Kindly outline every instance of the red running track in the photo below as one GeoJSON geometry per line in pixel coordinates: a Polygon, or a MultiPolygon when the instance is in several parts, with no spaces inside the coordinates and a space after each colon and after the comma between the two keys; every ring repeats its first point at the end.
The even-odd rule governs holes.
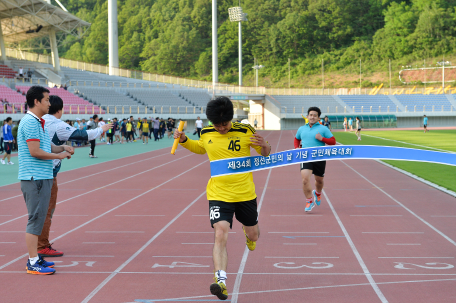
{"type": "MultiPolygon", "coordinates": [[[[308,214],[303,211],[304,205],[298,166],[289,166],[254,173],[260,213],[261,236],[254,253],[245,248],[245,239],[239,223],[235,221],[228,243],[229,266],[227,282],[230,302],[455,302],[456,207],[454,198],[374,161],[328,161],[324,197],[321,205],[308,214]]],[[[18,184],[0,188],[0,302],[196,302],[219,301],[208,292],[213,275],[211,258],[213,234],[209,221],[205,187],[210,174],[207,157],[192,154],[180,148],[174,157],[166,149],[59,174],[59,198],[51,236],[55,241],[54,246],[67,254],[61,258],[55,258],[57,274],[50,276],[26,275],[24,268],[26,260],[23,232],[26,222],[25,209],[18,184]],[[26,291],[31,285],[37,291],[26,291]]],[[[277,132],[263,132],[276,151],[292,148],[292,131],[277,132]]]]}

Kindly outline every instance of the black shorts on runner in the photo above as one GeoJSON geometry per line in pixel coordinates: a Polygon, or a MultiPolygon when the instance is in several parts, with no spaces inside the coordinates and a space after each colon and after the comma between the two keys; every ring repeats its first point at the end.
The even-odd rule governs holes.
{"type": "Polygon", "coordinates": [[[235,202],[231,203],[227,202],[213,200],[209,200],[209,213],[211,225],[213,228],[213,224],[222,221],[226,221],[230,223],[230,228],[232,228],[233,214],[239,222],[245,226],[254,226],[258,223],[257,198],[249,201],[239,202],[235,202]]]}
{"type": "Polygon", "coordinates": [[[171,128],[166,129],[170,132],[172,132],[174,130],[171,128]]]}
{"type": "Polygon", "coordinates": [[[301,163],[301,170],[307,169],[312,170],[312,171],[315,176],[324,177],[326,164],[326,161],[317,161],[315,162],[307,162],[301,163]]]}
{"type": "Polygon", "coordinates": [[[144,136],[148,137],[149,133],[148,132],[144,132],[143,130],[142,135],[143,136],[144,136]]]}
{"type": "Polygon", "coordinates": [[[7,155],[8,153],[8,155],[11,154],[13,145],[13,143],[9,142],[4,142],[4,149],[7,155]]]}

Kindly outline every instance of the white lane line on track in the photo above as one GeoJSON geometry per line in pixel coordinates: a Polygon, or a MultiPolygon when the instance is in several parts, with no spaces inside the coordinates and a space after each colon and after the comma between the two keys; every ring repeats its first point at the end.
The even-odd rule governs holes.
{"type": "MultiPolygon", "coordinates": [[[[65,233],[55,238],[51,242],[59,239],[85,226],[111,212],[129,203],[134,200],[143,196],[169,182],[177,178],[207,162],[207,160],[196,165],[189,169],[175,176],[151,189],[148,190],[142,194],[138,195],[131,199],[126,201],[96,217],[84,223],[65,233]]],[[[27,253],[21,256],[20,256],[13,260],[1,266],[0,265],[0,270],[20,260],[28,255],[27,253]]],[[[184,156],[184,157],[174,160],[156,167],[157,168],[184,158],[188,156],[184,156]]],[[[28,216],[25,215],[21,217],[28,216]]],[[[56,203],[58,204],[62,202],[56,203]]]]}
{"type": "MultiPolygon", "coordinates": [[[[182,232],[178,231],[175,233],[186,234],[214,234],[214,232],[182,232]]],[[[228,232],[231,234],[237,233],[235,232],[228,232]]]]}
{"type": "Polygon", "coordinates": [[[287,234],[291,233],[296,234],[300,234],[305,233],[303,234],[312,233],[326,233],[326,234],[330,232],[267,232],[269,233],[278,234],[287,233],[287,234]]]}
{"type": "Polygon", "coordinates": [[[263,257],[266,259],[339,259],[339,257],[263,257]]]}
{"type": "MultiPolygon", "coordinates": [[[[237,293],[233,293],[233,296],[253,294],[269,293],[284,292],[294,292],[298,291],[319,289],[338,288],[350,287],[363,286],[369,286],[369,283],[360,283],[358,284],[329,285],[309,287],[295,288],[280,289],[270,290],[254,291],[237,293]]],[[[442,282],[447,281],[456,281],[456,279],[434,279],[432,280],[419,280],[403,281],[383,282],[379,282],[376,284],[383,285],[395,284],[416,283],[442,282]]],[[[178,301],[190,301],[193,299],[200,299],[213,297],[214,296],[205,295],[203,296],[181,297],[180,298],[156,299],[152,299],[148,300],[150,303],[155,302],[178,301]]],[[[125,302],[128,303],[138,303],[137,302],[125,302]]],[[[197,300],[193,300],[196,302],[197,300]]]]}
{"type": "Polygon", "coordinates": [[[114,216],[121,217],[156,217],[160,216],[161,217],[166,215],[116,215],[114,216]]]}
{"type": "Polygon", "coordinates": [[[283,245],[317,245],[317,243],[283,243],[283,245]]]}
{"type": "Polygon", "coordinates": [[[160,258],[211,258],[214,256],[153,256],[151,257],[160,258]]]}
{"type": "Polygon", "coordinates": [[[443,187],[424,179],[415,175],[411,173],[389,164],[380,160],[374,160],[377,162],[383,165],[391,168],[401,173],[421,182],[428,185],[433,188],[437,189],[445,193],[454,197],[456,197],[456,192],[455,192],[443,187]]]}
{"type": "MultiPolygon", "coordinates": [[[[68,181],[60,183],[59,182],[59,186],[90,177],[100,174],[101,174],[114,170],[128,166],[155,158],[160,157],[166,155],[168,155],[168,153],[164,154],[163,154],[155,156],[145,159],[120,166],[99,172],[93,174],[78,178],[68,181]]],[[[23,196],[24,195],[19,195],[15,196],[0,200],[0,202],[23,196]]],[[[104,162],[91,165],[89,166],[105,163],[112,161],[119,160],[117,159],[113,160],[111,160],[104,162]]],[[[87,166],[83,167],[77,168],[75,169],[80,169],[87,168],[87,166]]],[[[1,186],[0,187],[11,185],[12,184],[10,184],[1,186]]],[[[60,173],[62,174],[69,171],[67,171],[60,173]]],[[[137,154],[140,155],[142,154],[137,154]]],[[[68,170],[71,171],[73,170],[68,170]]]]}
{"type": "Polygon", "coordinates": [[[90,216],[88,215],[67,215],[55,214],[57,215],[53,215],[54,218],[54,216],[58,216],[73,217],[77,217],[86,216],[90,216]]]}
{"type": "MultiPolygon", "coordinates": [[[[12,231],[8,230],[3,230],[1,231],[0,232],[1,233],[25,233],[25,231],[23,230],[10,230],[12,231]]],[[[54,231],[52,230],[49,232],[53,233],[54,231]]]]}
{"type": "Polygon", "coordinates": [[[214,245],[214,243],[182,243],[180,244],[187,245],[214,245]]]}
{"type": "Polygon", "coordinates": [[[322,215],[317,215],[313,214],[311,215],[270,215],[273,217],[287,217],[300,216],[311,217],[324,216],[322,215]]]}
{"type": "Polygon", "coordinates": [[[115,256],[107,255],[63,255],[65,256],[61,256],[63,257],[80,258],[78,257],[85,258],[91,258],[95,257],[106,258],[111,258],[115,256]]]}
{"type": "Polygon", "coordinates": [[[345,236],[353,252],[365,275],[371,286],[375,292],[382,303],[387,303],[387,300],[374,280],[363,260],[350,236],[344,226],[328,197],[325,191],[323,189],[323,194],[327,202],[330,207],[333,214],[345,236]]]}
{"type": "Polygon", "coordinates": [[[366,234],[424,234],[424,232],[420,231],[364,231],[361,233],[366,234]]]}
{"type": "MultiPolygon", "coordinates": [[[[137,176],[156,169],[174,162],[177,161],[181,160],[191,155],[187,155],[187,156],[182,157],[160,165],[155,167],[130,176],[120,180],[111,183],[95,189],[72,197],[62,201],[61,201],[56,204],[60,204],[88,194],[110,186],[126,180],[129,179],[133,178],[137,176]]],[[[0,226],[14,221],[24,217],[28,216],[27,214],[22,216],[0,223],[0,226]]],[[[165,182],[166,183],[161,183],[163,184],[167,183],[165,182]]]]}
{"type": "MultiPolygon", "coordinates": [[[[126,261],[121,265],[112,273],[101,283],[81,302],[83,303],[87,303],[113,278],[134,259],[143,251],[159,236],[172,224],[179,218],[207,192],[204,191],[194,200],[188,205],[177,215],[169,222],[146,243],[126,261]]],[[[205,160],[204,162],[194,167],[196,167],[206,162],[205,160]]]]}
{"type": "Polygon", "coordinates": [[[420,245],[422,244],[416,243],[387,243],[387,245],[420,245]]]}
{"type": "Polygon", "coordinates": [[[428,150],[431,149],[431,150],[435,150],[448,153],[453,153],[454,155],[454,152],[447,150],[437,148],[433,148],[433,147],[416,144],[391,139],[380,137],[369,135],[363,134],[363,136],[366,136],[381,139],[389,141],[396,142],[404,144],[416,146],[424,148],[428,150]]]}
{"type": "Polygon", "coordinates": [[[143,231],[87,231],[84,233],[91,234],[142,234],[145,232],[143,231]]]}
{"type": "Polygon", "coordinates": [[[404,215],[351,215],[349,216],[360,217],[401,217],[404,215]]]}
{"type": "Polygon", "coordinates": [[[82,242],[82,244],[114,244],[117,242],[82,242]]]}
{"type": "MultiPolygon", "coordinates": [[[[285,273],[244,273],[244,275],[258,276],[267,275],[287,275],[304,276],[364,276],[364,273],[312,273],[308,272],[292,273],[291,272],[285,273]]],[[[215,274],[212,272],[120,272],[117,274],[154,275],[207,275],[212,276],[215,274]]],[[[423,274],[401,273],[371,273],[371,275],[376,276],[452,276],[456,276],[456,274],[423,274]]],[[[100,271],[96,272],[88,271],[64,271],[60,268],[59,273],[83,274],[112,274],[112,271],[100,271]]],[[[6,274],[11,273],[24,274],[24,271],[0,271],[0,274],[6,274]]],[[[227,275],[237,275],[237,273],[227,273],[227,275]]],[[[368,286],[371,284],[367,283],[365,284],[368,286]]],[[[381,285],[381,282],[377,283],[381,285]]]]}
{"type": "Polygon", "coordinates": [[[377,258],[384,259],[452,259],[455,257],[379,257],[377,258]]]}
{"type": "MultiPolygon", "coordinates": [[[[247,260],[248,254],[249,254],[249,250],[246,246],[245,248],[238,271],[234,285],[233,291],[233,295],[231,297],[231,302],[233,303],[237,303],[238,299],[238,295],[243,274],[247,260]]],[[[267,177],[257,209],[258,214],[259,216],[260,212],[264,199],[265,195],[271,175],[272,169],[269,169],[269,171],[267,177]]],[[[280,132],[280,134],[276,148],[275,152],[276,154],[281,140],[282,132],[280,132]]]]}
{"type": "Polygon", "coordinates": [[[455,246],[456,246],[456,242],[454,241],[442,232],[426,221],[419,216],[400,202],[393,197],[385,191],[372,182],[363,175],[357,171],[349,165],[343,161],[340,161],[343,163],[361,177],[388,197],[395,202],[400,206],[406,210],[411,214],[433,230],[455,246]]]}

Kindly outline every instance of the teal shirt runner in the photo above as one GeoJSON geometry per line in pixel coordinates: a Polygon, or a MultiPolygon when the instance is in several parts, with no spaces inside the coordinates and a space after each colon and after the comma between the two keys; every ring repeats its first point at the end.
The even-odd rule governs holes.
{"type": "Polygon", "coordinates": [[[30,141],[40,141],[40,149],[48,153],[51,153],[51,141],[46,127],[43,127],[38,117],[29,112],[22,118],[19,126],[17,139],[18,147],[19,171],[18,180],[40,180],[53,179],[53,164],[52,160],[42,160],[31,156],[27,142],[30,141]]]}
{"type": "Polygon", "coordinates": [[[302,148],[311,147],[325,146],[325,143],[316,139],[315,136],[319,133],[325,138],[332,138],[333,136],[329,128],[318,123],[314,124],[311,128],[308,122],[307,124],[299,128],[296,134],[296,139],[301,140],[301,144],[302,148]]]}

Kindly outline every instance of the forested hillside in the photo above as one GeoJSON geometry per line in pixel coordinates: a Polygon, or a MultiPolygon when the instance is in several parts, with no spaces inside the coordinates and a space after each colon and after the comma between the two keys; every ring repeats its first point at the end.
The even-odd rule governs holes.
{"type": "MultiPolygon", "coordinates": [[[[422,67],[423,59],[441,57],[445,54],[450,55],[456,48],[456,0],[242,0],[241,5],[248,16],[248,22],[243,22],[243,56],[245,84],[253,84],[253,72],[252,68],[254,57],[265,67],[261,72],[262,81],[270,86],[288,86],[288,58],[291,58],[292,86],[310,86],[321,85],[321,65],[324,58],[325,72],[342,75],[342,80],[334,85],[347,87],[359,85],[359,59],[363,60],[363,74],[387,73],[389,58],[393,63],[393,69],[398,70],[400,66],[420,62],[422,67]]],[[[120,67],[163,74],[211,80],[211,0],[118,0],[119,39],[120,67]]],[[[106,0],[60,0],[70,12],[92,23],[90,31],[82,40],[69,43],[60,50],[64,58],[104,64],[108,64],[108,17],[106,0]]],[[[237,83],[238,61],[237,45],[238,41],[237,23],[231,23],[228,18],[228,7],[238,6],[238,0],[228,1],[218,0],[219,70],[219,82],[237,83]]],[[[428,59],[427,63],[435,65],[436,59],[428,59]]]]}

